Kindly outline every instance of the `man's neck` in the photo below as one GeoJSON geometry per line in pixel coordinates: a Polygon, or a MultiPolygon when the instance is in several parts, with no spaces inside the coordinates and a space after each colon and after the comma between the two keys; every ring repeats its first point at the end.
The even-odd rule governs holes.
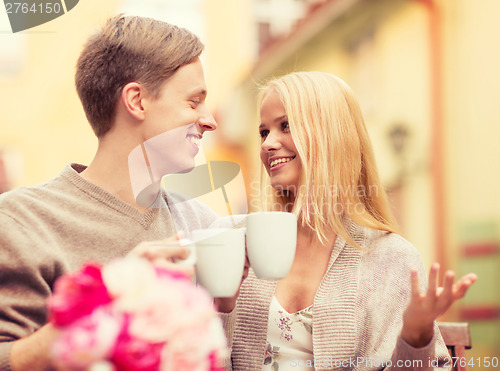
{"type": "Polygon", "coordinates": [[[117,148],[107,144],[99,143],[99,147],[95,156],[91,163],[80,175],[88,181],[100,187],[125,202],[135,207],[141,211],[146,211],[155,200],[160,188],[160,182],[154,185],[150,185],[146,193],[143,193],[141,199],[137,198],[133,191],[129,168],[128,149],[117,148]]]}

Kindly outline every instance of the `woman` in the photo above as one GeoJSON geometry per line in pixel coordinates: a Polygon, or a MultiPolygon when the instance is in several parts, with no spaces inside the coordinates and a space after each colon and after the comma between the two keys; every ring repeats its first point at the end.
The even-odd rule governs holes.
{"type": "Polygon", "coordinates": [[[289,276],[277,283],[257,279],[252,270],[242,285],[238,298],[217,300],[232,348],[232,367],[236,370],[284,370],[301,368],[330,369],[430,369],[448,355],[434,320],[449,308],[454,301],[462,297],[476,278],[474,274],[467,275],[454,284],[454,272],[447,272],[443,287],[437,287],[438,263],[432,266],[429,275],[429,288],[425,290],[425,272],[421,258],[413,246],[396,233],[396,226],[388,205],[386,194],[378,178],[374,157],[360,108],[350,89],[341,79],[329,74],[317,72],[291,73],[270,82],[263,88],[260,98],[260,113],[261,159],[264,167],[263,178],[271,187],[264,185],[267,210],[286,210],[298,216],[297,251],[289,276]]]}

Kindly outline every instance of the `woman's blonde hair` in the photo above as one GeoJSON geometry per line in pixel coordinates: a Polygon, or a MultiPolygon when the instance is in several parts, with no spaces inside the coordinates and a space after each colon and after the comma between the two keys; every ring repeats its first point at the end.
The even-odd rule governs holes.
{"type": "Polygon", "coordinates": [[[386,193],[379,179],[372,148],[360,107],[350,87],[341,79],[331,74],[320,72],[296,72],[269,81],[261,90],[259,98],[260,106],[267,93],[272,90],[276,92],[286,111],[291,135],[297,150],[297,156],[302,165],[302,174],[293,200],[289,191],[271,189],[267,172],[262,168],[261,179],[264,208],[268,210],[286,210],[296,214],[301,224],[315,231],[320,241],[325,241],[327,231],[332,230],[354,246],[358,246],[349,235],[344,223],[345,215],[358,224],[381,230],[393,232],[397,230],[396,223],[389,206],[386,193]]]}

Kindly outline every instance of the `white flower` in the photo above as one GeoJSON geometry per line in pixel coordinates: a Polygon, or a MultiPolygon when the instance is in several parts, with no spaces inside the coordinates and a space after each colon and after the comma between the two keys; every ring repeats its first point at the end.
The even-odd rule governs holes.
{"type": "Polygon", "coordinates": [[[105,266],[102,271],[103,280],[111,296],[115,299],[114,304],[118,308],[126,312],[133,312],[138,310],[143,307],[144,299],[154,287],[157,280],[155,269],[147,260],[134,256],[127,256],[126,258],[114,261],[105,266]]]}

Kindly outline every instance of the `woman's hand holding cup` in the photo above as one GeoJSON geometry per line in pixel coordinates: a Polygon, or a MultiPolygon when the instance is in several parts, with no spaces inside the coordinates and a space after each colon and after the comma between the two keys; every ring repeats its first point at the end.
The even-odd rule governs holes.
{"type": "Polygon", "coordinates": [[[233,297],[226,298],[226,297],[215,298],[214,301],[216,305],[219,312],[228,313],[232,312],[236,305],[237,298],[239,297],[241,286],[246,278],[248,277],[249,267],[250,269],[250,265],[247,254],[245,258],[245,263],[241,280],[240,285],[236,293],[233,297]]]}

